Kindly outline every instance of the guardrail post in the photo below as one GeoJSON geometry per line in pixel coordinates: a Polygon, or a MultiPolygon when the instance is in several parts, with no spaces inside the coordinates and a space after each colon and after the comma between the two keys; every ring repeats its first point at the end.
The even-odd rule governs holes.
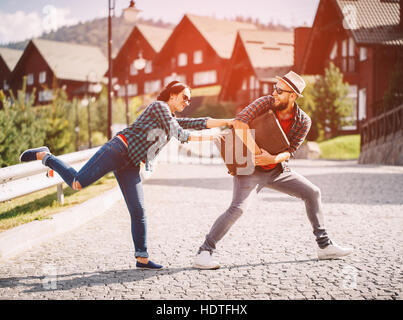
{"type": "Polygon", "coordinates": [[[57,198],[58,202],[60,205],[64,205],[64,196],[63,189],[63,185],[62,183],[57,185],[57,198]]]}

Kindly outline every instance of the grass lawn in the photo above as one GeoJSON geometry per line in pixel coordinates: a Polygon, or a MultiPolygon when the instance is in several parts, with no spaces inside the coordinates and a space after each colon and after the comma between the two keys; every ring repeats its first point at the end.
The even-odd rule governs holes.
{"type": "Polygon", "coordinates": [[[349,160],[358,159],[360,151],[360,135],[351,135],[341,136],[318,143],[321,151],[320,159],[337,160],[349,160]]]}
{"type": "Polygon", "coordinates": [[[72,206],[76,205],[115,187],[118,185],[112,172],[95,183],[79,191],[74,191],[64,183],[64,206],[60,205],[57,201],[57,197],[56,186],[32,194],[8,201],[0,203],[0,232],[2,232],[13,227],[36,220],[51,219],[51,215],[55,214],[72,206]]]}

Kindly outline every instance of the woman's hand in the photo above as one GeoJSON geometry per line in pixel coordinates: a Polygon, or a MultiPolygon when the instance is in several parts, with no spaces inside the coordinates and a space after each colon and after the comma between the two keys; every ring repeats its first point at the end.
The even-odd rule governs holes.
{"type": "Polygon", "coordinates": [[[232,123],[234,119],[217,119],[209,118],[208,120],[207,118],[206,127],[209,128],[219,127],[226,126],[232,126],[232,123]]]}

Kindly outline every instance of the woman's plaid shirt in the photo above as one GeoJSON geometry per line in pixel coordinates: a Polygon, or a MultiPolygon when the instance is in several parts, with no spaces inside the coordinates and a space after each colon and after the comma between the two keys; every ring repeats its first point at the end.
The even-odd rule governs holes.
{"type": "MultiPolygon", "coordinates": [[[[290,143],[289,151],[293,157],[295,152],[299,148],[305,139],[310,129],[311,125],[311,121],[310,117],[295,104],[295,111],[294,120],[290,130],[287,136],[290,143]]],[[[274,98],[271,96],[264,96],[259,98],[250,104],[246,107],[234,118],[248,124],[252,120],[261,114],[273,108],[272,105],[274,98]]]]}
{"type": "Polygon", "coordinates": [[[189,138],[190,132],[183,129],[190,129],[201,130],[206,128],[207,117],[203,118],[176,118],[171,112],[167,103],[162,101],[155,101],[148,106],[136,120],[134,123],[122,131],[118,132],[126,137],[128,145],[128,154],[131,161],[135,166],[139,166],[141,162],[146,163],[146,168],[149,169],[150,162],[168,142],[173,136],[183,143],[188,142],[189,138]]]}

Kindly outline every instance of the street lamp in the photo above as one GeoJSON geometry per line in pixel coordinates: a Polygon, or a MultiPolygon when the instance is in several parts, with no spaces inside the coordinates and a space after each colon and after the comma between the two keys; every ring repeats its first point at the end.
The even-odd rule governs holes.
{"type": "MultiPolygon", "coordinates": [[[[130,64],[128,60],[128,55],[126,55],[126,69],[125,90],[125,103],[126,119],[126,123],[128,127],[130,124],[129,103],[128,91],[129,79],[129,66],[130,64]]],[[[141,51],[140,52],[138,57],[133,63],[133,67],[138,71],[143,70],[146,64],[146,60],[144,59],[143,59],[141,51]]],[[[136,42],[138,48],[138,41],[137,43],[136,42]]]]}
{"type": "MultiPolygon", "coordinates": [[[[112,78],[113,73],[112,64],[112,11],[114,14],[116,0],[108,0],[108,72],[108,131],[108,139],[110,140],[112,137],[112,78]]],[[[141,11],[135,8],[135,2],[132,0],[128,8],[124,9],[123,12],[124,19],[130,22],[134,22],[137,18],[138,14],[141,11]]]]}

